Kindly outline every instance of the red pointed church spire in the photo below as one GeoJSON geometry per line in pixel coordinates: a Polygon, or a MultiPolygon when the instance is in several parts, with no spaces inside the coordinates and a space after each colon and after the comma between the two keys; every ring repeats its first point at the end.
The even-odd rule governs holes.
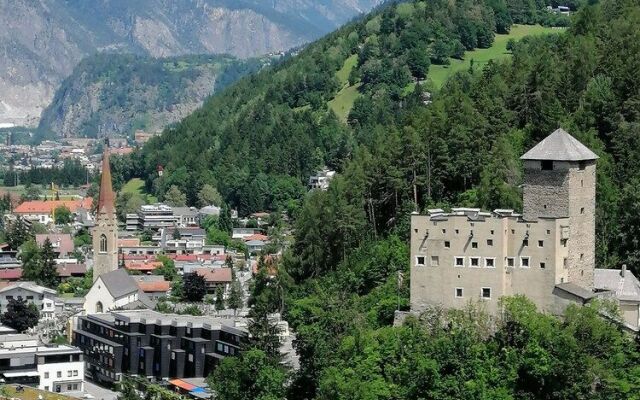
{"type": "Polygon", "coordinates": [[[97,210],[98,214],[103,213],[115,213],[115,208],[114,203],[115,197],[113,192],[109,158],[109,143],[106,139],[102,162],[102,172],[100,185],[99,200],[97,210]]]}

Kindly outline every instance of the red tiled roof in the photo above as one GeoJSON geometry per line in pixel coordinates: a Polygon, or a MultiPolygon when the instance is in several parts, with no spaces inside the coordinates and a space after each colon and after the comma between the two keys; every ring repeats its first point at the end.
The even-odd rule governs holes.
{"type": "Polygon", "coordinates": [[[59,277],[70,277],[76,275],[81,275],[86,273],[86,264],[70,263],[68,264],[60,264],[56,266],[59,277]]]}
{"type": "Polygon", "coordinates": [[[77,200],[54,200],[46,201],[36,200],[23,202],[14,209],[14,213],[19,214],[51,214],[58,206],[65,206],[72,212],[76,212],[80,208],[90,209],[93,201],[93,199],[89,197],[77,200]]]}
{"type": "Polygon", "coordinates": [[[138,238],[121,238],[123,239],[118,239],[118,247],[136,247],[140,246],[140,239],[138,238]]]}
{"type": "Polygon", "coordinates": [[[156,256],[154,255],[134,254],[124,254],[121,256],[125,261],[130,260],[156,260],[156,256]]]}
{"type": "Polygon", "coordinates": [[[242,239],[242,240],[246,242],[248,241],[255,240],[266,241],[270,238],[268,236],[261,234],[252,234],[254,235],[247,236],[242,239]]]}
{"type": "Polygon", "coordinates": [[[146,281],[138,281],[137,283],[141,290],[146,293],[155,292],[168,292],[170,289],[170,282],[166,281],[152,281],[148,282],[146,281]]]}
{"type": "Polygon", "coordinates": [[[20,268],[10,268],[8,269],[4,269],[0,270],[0,280],[16,280],[21,278],[22,276],[22,269],[20,268]]]}
{"type": "Polygon", "coordinates": [[[129,262],[125,261],[125,268],[129,270],[146,271],[152,271],[158,268],[158,267],[162,266],[162,262],[157,261],[145,262],[129,262]]]}
{"type": "Polygon", "coordinates": [[[194,262],[198,260],[198,255],[192,254],[177,254],[170,257],[176,261],[193,262],[194,262]]]}
{"type": "Polygon", "coordinates": [[[47,238],[48,238],[54,247],[54,251],[59,253],[63,255],[68,254],[73,252],[74,248],[74,243],[72,238],[70,234],[36,234],[35,240],[39,246],[43,246],[47,238]]]}
{"type": "Polygon", "coordinates": [[[199,275],[203,276],[208,283],[217,283],[222,282],[227,283],[232,281],[232,272],[230,268],[197,268],[192,270],[199,275]]]}

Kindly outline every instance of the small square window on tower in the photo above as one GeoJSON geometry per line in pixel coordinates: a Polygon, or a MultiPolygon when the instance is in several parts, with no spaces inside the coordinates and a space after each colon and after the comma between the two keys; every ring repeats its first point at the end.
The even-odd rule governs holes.
{"type": "Polygon", "coordinates": [[[507,257],[506,259],[506,263],[507,267],[514,267],[515,263],[515,261],[514,257],[507,257]]]}
{"type": "Polygon", "coordinates": [[[423,256],[417,256],[416,259],[416,265],[419,266],[424,266],[425,264],[425,257],[423,256]]]}
{"type": "Polygon", "coordinates": [[[542,240],[538,240],[538,247],[544,247],[544,241],[542,240]]]}
{"type": "Polygon", "coordinates": [[[455,297],[458,298],[462,298],[463,296],[463,288],[461,288],[457,287],[456,289],[455,287],[455,297]]]}
{"type": "Polygon", "coordinates": [[[470,266],[473,267],[479,267],[480,265],[480,258],[478,257],[470,257],[470,266]]]}
{"type": "Polygon", "coordinates": [[[493,246],[493,240],[491,239],[487,239],[487,246],[493,246]]]}
{"type": "Polygon", "coordinates": [[[477,249],[478,247],[478,242],[472,242],[472,247],[473,249],[477,249]]]}
{"type": "Polygon", "coordinates": [[[580,214],[584,214],[585,210],[584,206],[583,208],[582,206],[580,209],[580,214]]]}
{"type": "Polygon", "coordinates": [[[541,269],[545,269],[546,268],[546,264],[544,262],[540,262],[540,267],[541,269]]]}
{"type": "Polygon", "coordinates": [[[485,287],[481,288],[481,298],[484,299],[491,299],[491,288],[490,288],[485,287]]]}
{"type": "Polygon", "coordinates": [[[450,248],[450,243],[449,241],[445,241],[444,243],[444,247],[446,248],[450,248]]]}
{"type": "Polygon", "coordinates": [[[529,257],[520,257],[520,267],[523,268],[529,268],[529,257]]]}
{"type": "Polygon", "coordinates": [[[431,256],[431,265],[432,267],[436,267],[439,266],[439,256],[431,256]]]}
{"type": "Polygon", "coordinates": [[[485,258],[485,268],[495,268],[495,258],[492,258],[489,257],[485,258]]]}
{"type": "Polygon", "coordinates": [[[464,257],[455,257],[454,266],[457,267],[464,267],[464,257]]]}

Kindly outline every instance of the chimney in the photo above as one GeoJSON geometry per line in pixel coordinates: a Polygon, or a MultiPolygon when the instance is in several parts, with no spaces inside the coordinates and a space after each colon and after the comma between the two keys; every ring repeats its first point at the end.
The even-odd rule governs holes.
{"type": "Polygon", "coordinates": [[[623,263],[622,268],[620,272],[621,277],[625,277],[626,270],[627,268],[626,264],[624,264],[623,263]]]}

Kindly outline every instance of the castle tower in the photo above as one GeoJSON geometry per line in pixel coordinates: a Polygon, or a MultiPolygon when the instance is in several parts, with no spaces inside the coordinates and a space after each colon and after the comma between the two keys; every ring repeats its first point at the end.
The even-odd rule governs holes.
{"type": "Polygon", "coordinates": [[[566,239],[560,239],[560,245],[568,247],[568,257],[564,266],[568,271],[568,281],[592,290],[595,265],[595,211],[596,165],[597,155],[562,129],[558,129],[535,146],[521,157],[524,164],[523,213],[525,220],[535,220],[542,218],[568,218],[566,239]]]}
{"type": "Polygon", "coordinates": [[[96,212],[96,223],[93,229],[93,258],[94,262],[93,271],[93,281],[95,282],[98,276],[112,271],[118,269],[117,227],[117,222],[115,212],[114,197],[110,169],[108,144],[106,143],[102,161],[102,171],[98,204],[96,212]]]}

